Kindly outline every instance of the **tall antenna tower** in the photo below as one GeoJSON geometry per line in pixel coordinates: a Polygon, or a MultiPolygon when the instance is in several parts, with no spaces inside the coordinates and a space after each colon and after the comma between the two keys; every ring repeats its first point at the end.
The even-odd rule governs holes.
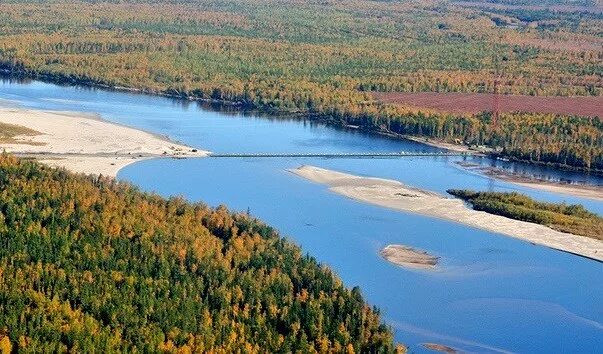
{"type": "Polygon", "coordinates": [[[492,122],[492,128],[495,129],[497,128],[500,114],[500,87],[502,79],[502,75],[501,58],[503,62],[508,59],[504,57],[500,58],[501,50],[502,35],[501,35],[498,42],[494,46],[494,69],[493,92],[492,122]]]}
{"type": "Polygon", "coordinates": [[[494,129],[497,128],[500,111],[500,85],[501,79],[500,75],[496,69],[493,88],[493,96],[492,119],[492,126],[494,129]]]}

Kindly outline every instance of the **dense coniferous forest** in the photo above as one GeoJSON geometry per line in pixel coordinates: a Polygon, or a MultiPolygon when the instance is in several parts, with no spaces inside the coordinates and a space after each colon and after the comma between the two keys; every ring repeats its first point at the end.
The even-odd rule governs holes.
{"type": "Polygon", "coordinates": [[[364,114],[357,116],[335,115],[338,123],[358,125],[367,129],[388,133],[406,134],[440,139],[453,142],[462,142],[467,145],[486,146],[497,147],[501,155],[519,160],[553,164],[590,170],[603,170],[603,121],[596,117],[567,116],[552,114],[511,113],[501,114],[495,127],[493,127],[491,112],[461,117],[449,114],[425,113],[410,110],[400,117],[395,110],[384,109],[377,115],[364,114]]]}
{"type": "MultiPolygon", "coordinates": [[[[501,76],[500,91],[507,94],[603,96],[603,41],[601,37],[603,13],[585,10],[555,11],[546,8],[474,7],[446,1],[286,0],[171,0],[78,1],[74,0],[33,1],[15,0],[0,4],[0,68],[10,73],[58,81],[126,88],[183,97],[231,102],[248,107],[281,112],[293,112],[343,125],[358,125],[364,129],[416,135],[499,148],[502,154],[519,159],[603,171],[603,134],[601,118],[594,118],[516,113],[506,115],[498,127],[489,123],[489,114],[462,115],[414,109],[380,102],[371,93],[377,91],[492,92],[497,71],[501,76]]],[[[547,4],[590,6],[588,1],[550,0],[547,4]]],[[[497,5],[522,5],[523,1],[495,1],[497,5]]]]}
{"type": "Polygon", "coordinates": [[[0,158],[0,351],[37,352],[196,352],[217,353],[250,352],[386,353],[394,351],[391,329],[382,324],[378,310],[368,306],[357,288],[348,290],[333,273],[277,234],[274,230],[249,216],[230,212],[224,207],[213,209],[201,204],[190,204],[178,198],[165,199],[138,191],[135,187],[106,178],[77,176],[60,169],[54,169],[3,154],[0,158]]]}
{"type": "Polygon", "coordinates": [[[603,240],[603,218],[587,210],[581,205],[573,205],[538,202],[527,196],[516,192],[509,193],[495,192],[479,192],[468,190],[461,190],[451,189],[446,192],[470,203],[474,209],[515,219],[545,225],[556,230],[603,240]]]}

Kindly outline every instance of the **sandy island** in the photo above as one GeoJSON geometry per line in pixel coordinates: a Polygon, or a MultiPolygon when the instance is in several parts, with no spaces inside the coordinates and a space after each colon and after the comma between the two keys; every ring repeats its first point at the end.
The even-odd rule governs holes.
{"type": "Polygon", "coordinates": [[[429,350],[441,352],[449,354],[453,354],[457,353],[457,350],[451,347],[445,345],[434,343],[423,343],[422,346],[429,350]]]}
{"type": "Polygon", "coordinates": [[[13,136],[8,142],[0,142],[0,149],[22,157],[31,157],[49,165],[64,167],[74,172],[115,176],[120,169],[129,164],[145,159],[160,157],[198,157],[207,156],[208,152],[172,142],[166,138],[128,127],[104,121],[93,115],[69,112],[52,112],[11,108],[0,108],[0,123],[10,124],[25,127],[38,133],[13,136]]]}
{"type": "Polygon", "coordinates": [[[603,262],[603,242],[590,238],[557,231],[542,225],[516,220],[471,209],[467,207],[463,201],[444,197],[439,194],[406,186],[397,181],[375,178],[361,177],[311,166],[304,166],[289,171],[293,173],[317,183],[328,185],[332,191],[357,200],[405,212],[410,212],[451,221],[492,232],[503,234],[530,242],[593,259],[603,262]]]}
{"type": "Polygon", "coordinates": [[[401,245],[388,245],[380,251],[380,255],[387,260],[399,266],[417,269],[431,270],[435,269],[438,262],[438,257],[433,256],[424,251],[413,249],[413,248],[401,245]]]}

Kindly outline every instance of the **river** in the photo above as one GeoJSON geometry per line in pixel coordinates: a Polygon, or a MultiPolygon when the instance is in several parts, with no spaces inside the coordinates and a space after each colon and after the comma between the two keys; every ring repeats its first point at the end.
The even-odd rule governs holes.
{"type": "MultiPolygon", "coordinates": [[[[469,188],[482,190],[519,191],[541,200],[582,204],[603,216],[603,202],[546,192],[513,185],[463,170],[455,163],[464,160],[532,173],[549,178],[603,184],[603,177],[472,157],[406,157],[401,158],[346,159],[306,158],[249,158],[159,159],[137,162],[120,171],[118,178],[165,196],[179,195],[215,206],[223,204],[234,210],[246,210],[273,226],[315,258],[331,267],[349,287],[359,285],[368,301],[381,309],[386,322],[394,328],[396,340],[408,344],[413,352],[427,352],[420,343],[429,342],[441,343],[468,352],[518,352],[527,353],[576,352],[597,352],[603,348],[603,264],[598,262],[495,234],[436,219],[398,212],[354,201],[333,193],[323,186],[306,181],[285,170],[305,164],[361,175],[395,179],[404,183],[444,194],[447,188],[469,188]],[[423,249],[440,257],[441,268],[434,272],[403,269],[387,262],[377,254],[380,249],[391,242],[423,249]]],[[[137,94],[49,84],[40,82],[2,80],[0,84],[0,99],[11,104],[34,109],[93,112],[108,120],[164,135],[192,146],[220,153],[338,153],[357,152],[440,151],[435,148],[416,143],[334,128],[301,120],[288,120],[258,115],[210,110],[194,102],[137,94]]]]}

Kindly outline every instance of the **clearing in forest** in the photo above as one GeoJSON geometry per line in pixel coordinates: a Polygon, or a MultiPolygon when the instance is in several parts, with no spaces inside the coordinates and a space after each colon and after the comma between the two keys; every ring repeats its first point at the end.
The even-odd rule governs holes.
{"type": "MultiPolygon", "coordinates": [[[[495,95],[484,93],[447,93],[425,92],[408,93],[392,92],[376,92],[372,95],[378,100],[385,103],[396,104],[460,114],[469,113],[475,113],[492,110],[495,95]]],[[[500,112],[514,112],[518,111],[540,113],[553,113],[558,114],[603,117],[603,97],[553,97],[518,95],[500,95],[500,112]]]]}

